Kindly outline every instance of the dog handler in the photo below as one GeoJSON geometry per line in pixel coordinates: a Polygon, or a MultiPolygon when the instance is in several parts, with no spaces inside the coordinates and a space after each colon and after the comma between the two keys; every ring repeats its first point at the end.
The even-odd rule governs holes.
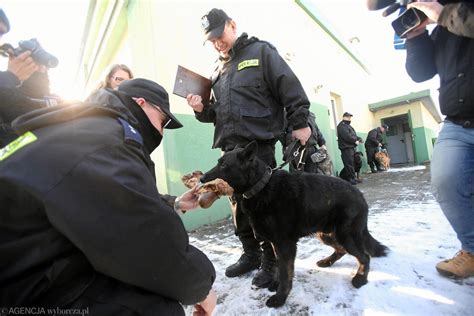
{"type": "MultiPolygon", "coordinates": [[[[438,272],[444,275],[465,278],[474,276],[474,135],[474,3],[465,1],[458,3],[449,3],[444,6],[438,2],[416,2],[409,5],[424,12],[429,17],[421,26],[407,34],[407,48],[406,69],[411,78],[418,83],[427,80],[438,74],[440,79],[439,98],[440,109],[446,118],[434,147],[431,164],[431,184],[436,198],[461,243],[461,249],[452,259],[440,261],[436,266],[438,272]],[[430,23],[437,23],[430,36],[426,30],[426,26],[430,23]]],[[[450,1],[439,1],[445,3],[450,1]]]]}
{"type": "MultiPolygon", "coordinates": [[[[226,152],[239,145],[243,147],[255,139],[258,143],[258,156],[271,167],[275,167],[275,143],[284,130],[284,114],[293,130],[293,137],[305,144],[312,132],[307,124],[308,117],[309,101],[299,81],[293,72],[274,47],[269,43],[243,33],[238,37],[236,23],[222,10],[214,8],[202,17],[201,22],[206,41],[210,41],[219,54],[216,70],[212,77],[212,86],[213,98],[208,106],[203,105],[201,96],[192,94],[187,97],[188,104],[194,109],[196,118],[202,122],[213,123],[215,127],[213,148],[219,148],[226,152]]],[[[263,258],[261,254],[260,243],[256,239],[246,216],[242,213],[239,205],[241,197],[235,196],[236,201],[233,205],[234,221],[236,225],[236,234],[242,243],[244,252],[238,261],[227,268],[225,274],[229,277],[236,277],[260,267],[251,283],[257,287],[268,287],[273,279],[275,257],[270,243],[263,241],[263,258]]]]}
{"type": "Polygon", "coordinates": [[[365,143],[365,147],[367,155],[367,162],[370,168],[372,173],[376,173],[383,170],[381,168],[375,160],[375,155],[377,148],[382,147],[383,138],[382,135],[384,132],[388,131],[388,125],[382,124],[381,126],[371,130],[369,132],[365,143]]]}
{"type": "Polygon", "coordinates": [[[0,306],[4,307],[87,308],[90,315],[185,315],[181,304],[196,304],[210,316],[216,303],[216,297],[211,288],[215,278],[214,266],[203,253],[189,244],[188,235],[176,210],[196,208],[198,198],[191,189],[176,200],[157,192],[154,165],[149,155],[161,143],[164,128],[178,128],[183,126],[170,112],[167,92],[157,83],[143,79],[134,79],[120,85],[119,91],[99,90],[89,98],[91,102],[47,108],[28,113],[15,120],[12,125],[21,136],[0,151],[0,203],[2,210],[0,225],[0,306]],[[174,200],[175,211],[170,204],[174,200]]]}

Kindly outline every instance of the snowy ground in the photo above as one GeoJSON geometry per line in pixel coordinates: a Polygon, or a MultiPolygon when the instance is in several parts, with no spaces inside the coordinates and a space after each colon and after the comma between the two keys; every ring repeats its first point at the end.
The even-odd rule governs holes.
{"type": "MultiPolygon", "coordinates": [[[[434,265],[442,259],[450,258],[459,250],[460,244],[437,204],[429,191],[429,171],[422,167],[392,169],[388,172],[364,176],[364,182],[358,186],[365,195],[370,207],[369,229],[374,237],[391,249],[387,258],[372,258],[368,284],[359,289],[353,288],[350,282],[357,265],[355,258],[346,255],[332,267],[320,268],[316,266],[316,261],[332,253],[332,248],[327,247],[314,238],[303,238],[299,241],[293,288],[284,306],[277,309],[269,309],[264,303],[273,294],[265,289],[251,289],[251,280],[255,272],[236,278],[227,278],[224,274],[225,268],[240,257],[240,243],[234,235],[230,220],[190,233],[191,243],[204,251],[215,265],[217,276],[214,286],[219,298],[214,315],[430,315],[474,315],[474,278],[458,281],[439,276],[434,265]]],[[[190,316],[192,308],[187,308],[186,312],[190,316]]]]}

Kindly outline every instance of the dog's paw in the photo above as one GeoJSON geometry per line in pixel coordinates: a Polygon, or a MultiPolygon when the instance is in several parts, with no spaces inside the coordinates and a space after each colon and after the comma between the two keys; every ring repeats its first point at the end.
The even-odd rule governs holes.
{"type": "Polygon", "coordinates": [[[358,274],[352,279],[352,284],[355,288],[359,288],[368,283],[367,276],[362,275],[358,274]]]}
{"type": "Polygon", "coordinates": [[[275,308],[280,307],[285,303],[287,297],[286,295],[276,294],[272,296],[267,300],[266,305],[269,307],[275,308]]]}

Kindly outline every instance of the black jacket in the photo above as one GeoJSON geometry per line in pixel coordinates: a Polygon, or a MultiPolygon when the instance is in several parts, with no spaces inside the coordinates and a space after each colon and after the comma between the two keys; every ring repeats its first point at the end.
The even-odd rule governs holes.
{"type": "Polygon", "coordinates": [[[381,131],[380,127],[376,127],[378,128],[373,129],[368,133],[367,138],[365,143],[365,147],[378,147],[378,144],[383,142],[382,132],[381,131]]]}
{"type": "Polygon", "coordinates": [[[212,88],[214,97],[210,105],[205,107],[201,113],[195,113],[198,121],[214,123],[215,128],[213,148],[222,148],[245,144],[252,140],[263,141],[270,141],[279,138],[284,130],[284,117],[285,113],[290,125],[295,129],[306,127],[309,107],[309,101],[297,77],[272,45],[254,37],[250,38],[244,33],[237,39],[231,52],[230,60],[221,60],[217,71],[213,78],[213,84],[212,88]]]}
{"type": "Polygon", "coordinates": [[[338,144],[338,148],[342,150],[343,149],[354,148],[357,146],[354,142],[359,141],[363,140],[359,137],[358,137],[353,127],[349,124],[345,123],[344,119],[343,121],[342,121],[338,124],[337,129],[338,144]]]}
{"type": "Polygon", "coordinates": [[[473,25],[474,4],[447,4],[442,12],[438,25],[429,37],[428,32],[407,41],[407,50],[406,69],[411,78],[417,82],[425,81],[439,74],[440,78],[439,99],[441,112],[449,118],[464,119],[474,119],[474,29],[473,25]],[[452,10],[458,10],[457,19],[452,18],[452,10]],[[449,27],[450,31],[442,25],[449,27]]]}
{"type": "Polygon", "coordinates": [[[180,218],[164,200],[156,188],[154,165],[149,154],[159,144],[149,121],[130,112],[124,105],[133,100],[117,92],[110,92],[105,105],[79,104],[42,109],[25,114],[12,123],[18,133],[25,134],[0,152],[0,203],[2,210],[0,217],[0,306],[60,306],[72,301],[90,285],[96,275],[105,275],[117,280],[186,304],[194,304],[206,298],[215,278],[215,272],[212,264],[204,254],[189,244],[188,235],[180,218]]]}

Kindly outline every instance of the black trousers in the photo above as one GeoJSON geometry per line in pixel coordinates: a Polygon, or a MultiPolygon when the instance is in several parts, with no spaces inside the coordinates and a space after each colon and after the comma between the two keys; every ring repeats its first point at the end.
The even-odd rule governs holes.
{"type": "Polygon", "coordinates": [[[353,148],[347,148],[345,149],[341,149],[341,157],[344,167],[347,171],[350,177],[350,179],[355,179],[356,177],[355,173],[354,160],[355,149],[353,148]]]}
{"type": "Polygon", "coordinates": [[[367,161],[368,165],[372,171],[376,169],[380,169],[375,160],[375,155],[377,148],[378,147],[374,147],[366,146],[367,161]]]}
{"type": "Polygon", "coordinates": [[[153,316],[158,315],[181,316],[185,315],[182,305],[178,302],[134,286],[129,285],[101,274],[97,274],[96,278],[93,282],[78,298],[68,305],[60,307],[63,309],[73,309],[78,311],[82,311],[85,315],[122,316],[153,316]]]}
{"type": "MultiPolygon", "coordinates": [[[[256,251],[260,249],[260,244],[267,259],[271,259],[274,258],[273,249],[270,242],[262,240],[261,238],[255,236],[254,232],[250,224],[249,218],[242,210],[241,204],[242,198],[241,196],[234,195],[232,205],[235,230],[235,234],[238,236],[242,243],[245,251],[256,251]]],[[[272,168],[276,167],[275,152],[275,144],[259,144],[258,143],[258,149],[257,156],[272,168]]]]}

